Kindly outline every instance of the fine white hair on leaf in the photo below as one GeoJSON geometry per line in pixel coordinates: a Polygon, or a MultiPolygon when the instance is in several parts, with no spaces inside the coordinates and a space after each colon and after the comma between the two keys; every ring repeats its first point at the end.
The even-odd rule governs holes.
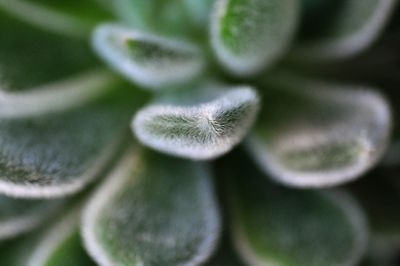
{"type": "Polygon", "coordinates": [[[353,86],[347,86],[298,78],[280,76],[279,81],[272,82],[271,87],[280,88],[281,104],[271,103],[262,114],[263,118],[257,126],[255,132],[247,142],[249,150],[260,166],[275,180],[290,186],[303,187],[323,187],[336,185],[350,181],[360,176],[376,164],[386,149],[390,134],[392,121],[390,109],[386,100],[378,93],[372,89],[353,86]],[[293,98],[288,101],[284,101],[288,94],[293,98]],[[284,88],[292,88],[285,92],[284,88]]]}
{"type": "Polygon", "coordinates": [[[126,95],[131,96],[130,92],[118,93],[119,87],[113,86],[112,92],[81,105],[61,112],[51,112],[40,115],[26,117],[0,118],[0,192],[9,196],[25,198],[44,198],[59,197],[75,193],[81,190],[98,176],[116,156],[127,136],[127,128],[132,114],[141,101],[140,97],[132,99],[126,95]]]}
{"type": "Polygon", "coordinates": [[[225,66],[227,70],[241,76],[251,75],[270,65],[280,57],[288,47],[295,31],[298,20],[299,10],[299,1],[293,0],[272,0],[268,1],[262,0],[245,1],[221,0],[217,0],[214,7],[214,11],[211,17],[211,43],[220,62],[225,66]]]}
{"type": "Polygon", "coordinates": [[[199,47],[186,41],[173,39],[140,32],[133,29],[115,24],[102,24],[96,28],[93,34],[92,43],[95,50],[105,61],[131,81],[144,86],[150,89],[158,90],[165,87],[188,82],[202,73],[205,64],[203,54],[199,47]]]}
{"type": "Polygon", "coordinates": [[[345,2],[341,8],[340,13],[336,18],[331,29],[324,32],[326,36],[306,41],[293,49],[293,51],[290,56],[293,60],[306,61],[321,61],[345,58],[351,56],[358,54],[371,45],[381,33],[394,10],[398,0],[367,0],[363,1],[355,0],[350,0],[345,2]]]}
{"type": "Polygon", "coordinates": [[[28,232],[37,227],[44,221],[57,211],[62,205],[63,201],[57,200],[47,201],[49,200],[32,200],[11,198],[3,195],[0,198],[0,238],[2,240],[15,237],[21,234],[28,232]]]}
{"type": "MultiPolygon", "coordinates": [[[[210,96],[206,97],[203,95],[192,95],[191,102],[197,97],[201,100],[197,103],[185,104],[184,101],[165,101],[151,104],[138,112],[134,118],[132,124],[132,129],[139,140],[144,144],[156,150],[176,156],[200,160],[201,159],[211,159],[226,153],[242,140],[253,124],[259,108],[259,98],[256,92],[252,88],[245,86],[212,92],[210,96]]],[[[208,94],[209,90],[204,90],[204,94],[208,94]]]]}
{"type": "Polygon", "coordinates": [[[9,92],[6,90],[0,90],[0,118],[18,118],[39,115],[68,109],[80,105],[104,94],[111,89],[116,80],[110,72],[100,70],[96,70],[78,75],[71,78],[33,88],[27,91],[19,92],[9,92]]]}
{"type": "Polygon", "coordinates": [[[126,154],[107,179],[91,199],[84,212],[82,226],[82,233],[85,246],[91,256],[101,266],[121,265],[171,265],[194,266],[202,264],[211,254],[217,244],[220,232],[220,219],[209,171],[205,164],[166,156],[147,150],[131,148],[126,154]]]}

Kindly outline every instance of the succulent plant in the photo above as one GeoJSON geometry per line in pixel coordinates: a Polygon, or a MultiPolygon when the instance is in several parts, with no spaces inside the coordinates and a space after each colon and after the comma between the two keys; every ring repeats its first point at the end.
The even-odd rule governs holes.
{"type": "Polygon", "coordinates": [[[395,265],[400,249],[399,182],[395,179],[400,163],[399,145],[395,117],[398,92],[394,90],[400,83],[400,24],[396,15],[396,0],[85,0],[78,1],[20,0],[0,0],[0,265],[13,266],[66,265],[205,266],[308,266],[395,265]]]}

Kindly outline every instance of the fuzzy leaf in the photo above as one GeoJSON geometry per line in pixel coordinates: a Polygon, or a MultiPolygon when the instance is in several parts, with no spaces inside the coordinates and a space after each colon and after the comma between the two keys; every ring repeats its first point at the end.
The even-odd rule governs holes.
{"type": "Polygon", "coordinates": [[[114,5],[117,15],[125,22],[137,29],[149,32],[154,32],[171,35],[193,35],[193,31],[202,28],[204,29],[204,26],[207,21],[212,0],[203,0],[199,1],[195,0],[154,0],[150,1],[146,0],[115,0],[114,5]]]}
{"type": "Polygon", "coordinates": [[[113,87],[114,92],[84,105],[73,109],[30,117],[12,118],[0,118],[0,192],[17,197],[54,197],[73,193],[81,189],[101,172],[114,155],[119,145],[125,137],[126,130],[130,116],[140,102],[139,92],[130,93],[117,87],[113,87]]]}
{"type": "Polygon", "coordinates": [[[337,1],[335,13],[330,16],[332,18],[327,24],[325,28],[320,31],[323,33],[306,41],[294,50],[293,57],[303,61],[325,60],[342,58],[352,56],[359,53],[370,46],[380,34],[389,19],[392,12],[394,11],[397,0],[366,0],[362,1],[356,0],[349,0],[345,1],[337,1]]]}
{"type": "Polygon", "coordinates": [[[82,0],[72,3],[67,0],[58,1],[42,0],[37,0],[33,1],[27,0],[0,0],[0,9],[9,14],[16,17],[20,20],[28,23],[45,30],[66,35],[84,37],[89,33],[92,27],[100,21],[110,19],[111,17],[109,13],[93,0],[82,0]]]}
{"type": "Polygon", "coordinates": [[[226,171],[230,180],[235,179],[235,185],[233,190],[234,198],[232,206],[233,232],[234,242],[238,252],[247,264],[252,266],[271,265],[287,266],[291,265],[302,266],[317,266],[356,265],[364,254],[367,242],[367,233],[365,218],[356,203],[344,192],[300,190],[293,190],[270,183],[264,178],[254,165],[242,163],[247,159],[228,163],[226,171]],[[235,163],[236,168],[230,168],[231,163],[235,163]]]}
{"type": "Polygon", "coordinates": [[[270,103],[265,105],[261,115],[253,137],[249,142],[249,149],[261,167],[270,174],[277,181],[291,186],[306,187],[325,187],[347,182],[356,178],[375,165],[384,152],[387,144],[391,127],[391,114],[387,102],[380,94],[368,88],[333,84],[274,73],[276,79],[272,80],[265,85],[269,91],[263,96],[270,103]]]}
{"type": "Polygon", "coordinates": [[[37,227],[44,221],[57,211],[62,204],[62,202],[57,200],[50,201],[46,200],[28,200],[11,198],[1,195],[0,198],[0,239],[2,240],[14,237],[23,233],[25,233],[37,227]]]}
{"type": "Polygon", "coordinates": [[[90,202],[84,214],[83,227],[83,234],[86,247],[93,258],[101,265],[161,265],[165,266],[182,265],[199,265],[207,258],[213,250],[219,235],[220,222],[209,174],[202,164],[161,155],[144,151],[130,151],[111,174],[90,202]]]}
{"type": "Polygon", "coordinates": [[[257,72],[263,68],[270,65],[284,52],[288,46],[294,33],[295,28],[299,11],[299,0],[255,0],[251,1],[239,0],[217,0],[215,4],[211,25],[211,41],[217,56],[223,65],[230,71],[238,75],[248,75],[257,72]]]}
{"type": "Polygon", "coordinates": [[[27,91],[52,82],[70,77],[93,68],[96,62],[88,46],[85,42],[45,32],[34,28],[15,20],[4,14],[0,12],[0,30],[1,34],[0,49],[0,90],[5,91],[27,91]]]}
{"type": "Polygon", "coordinates": [[[253,124],[258,110],[258,97],[255,91],[248,87],[235,87],[229,90],[220,90],[210,87],[199,92],[186,92],[188,97],[183,97],[181,91],[176,97],[170,95],[169,99],[153,103],[139,111],[133,120],[132,127],[139,140],[146,145],[162,152],[182,157],[196,159],[210,159],[222,155],[230,150],[241,141],[253,124]]]}
{"type": "Polygon", "coordinates": [[[202,71],[204,66],[204,60],[201,52],[198,47],[190,43],[149,34],[141,33],[125,27],[114,24],[104,24],[97,27],[93,35],[92,42],[94,48],[101,57],[115,69],[129,79],[141,85],[155,89],[159,89],[166,86],[187,82],[199,75],[202,71]]]}

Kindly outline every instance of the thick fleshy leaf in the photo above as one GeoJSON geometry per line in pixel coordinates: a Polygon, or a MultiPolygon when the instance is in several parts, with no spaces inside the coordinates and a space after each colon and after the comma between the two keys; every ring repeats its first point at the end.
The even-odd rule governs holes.
{"type": "Polygon", "coordinates": [[[274,73],[275,79],[265,83],[266,90],[264,97],[267,103],[260,115],[260,119],[253,136],[249,142],[249,149],[261,167],[269,173],[275,180],[291,186],[306,187],[319,187],[330,186],[350,181],[358,177],[375,165],[384,152],[389,138],[391,126],[391,113],[386,100],[377,92],[368,88],[334,84],[274,73]]]}
{"type": "Polygon", "coordinates": [[[0,240],[14,237],[23,233],[25,233],[37,227],[44,221],[57,211],[62,206],[62,201],[56,200],[48,201],[50,200],[28,200],[11,198],[1,195],[0,198],[0,240]]]}
{"type": "Polygon", "coordinates": [[[136,28],[144,31],[172,35],[193,35],[194,31],[204,30],[213,0],[167,0],[154,0],[150,1],[146,0],[115,0],[113,3],[117,14],[123,21],[136,28]]]}
{"type": "Polygon", "coordinates": [[[89,252],[99,265],[161,265],[165,266],[184,265],[200,265],[210,254],[213,250],[219,235],[220,222],[209,174],[202,164],[165,156],[147,151],[130,151],[111,174],[90,202],[84,214],[83,227],[84,241],[89,252]]]}
{"type": "Polygon", "coordinates": [[[356,203],[346,193],[337,191],[293,190],[270,183],[252,164],[242,163],[247,160],[243,157],[242,160],[232,161],[227,165],[226,173],[230,180],[235,179],[235,185],[232,191],[234,199],[232,203],[233,223],[233,235],[236,249],[248,265],[311,266],[357,265],[364,253],[367,243],[367,232],[365,218],[356,203]],[[235,169],[229,166],[235,162],[235,169]]]}
{"type": "Polygon", "coordinates": [[[92,0],[82,0],[72,3],[67,0],[58,1],[42,0],[37,0],[33,1],[29,0],[0,0],[0,9],[21,20],[48,31],[59,33],[65,35],[77,36],[82,37],[86,37],[94,25],[100,21],[103,21],[111,18],[110,13],[100,5],[92,0]]]}
{"type": "Polygon", "coordinates": [[[73,109],[30,117],[12,118],[0,118],[0,192],[17,197],[54,197],[73,193],[81,189],[101,172],[114,155],[119,145],[125,138],[130,116],[141,101],[139,92],[133,93],[129,90],[113,87],[113,92],[73,109]]]}
{"type": "Polygon", "coordinates": [[[346,1],[334,1],[334,7],[323,8],[323,13],[327,10],[334,10],[333,14],[329,14],[330,19],[320,30],[321,34],[319,34],[299,45],[299,47],[295,48],[292,56],[297,59],[304,61],[338,59],[354,55],[364,50],[372,44],[382,31],[395,7],[397,0],[366,0],[362,1],[356,0],[348,0],[346,1]]]}
{"type": "Polygon", "coordinates": [[[94,262],[89,257],[83,248],[80,235],[79,236],[80,208],[76,208],[66,213],[67,214],[60,218],[59,222],[42,231],[37,235],[35,240],[31,242],[33,244],[24,256],[25,265],[32,266],[69,266],[73,265],[86,266],[95,266],[94,262]]]}
{"type": "Polygon", "coordinates": [[[398,258],[398,254],[400,250],[400,215],[398,203],[400,200],[400,190],[391,181],[389,175],[396,175],[391,178],[397,179],[397,172],[382,171],[375,171],[362,182],[357,182],[351,186],[352,191],[361,204],[367,215],[371,229],[371,235],[369,256],[372,262],[380,263],[377,265],[398,265],[394,263],[398,258]]]}
{"type": "Polygon", "coordinates": [[[0,30],[1,34],[0,49],[0,90],[13,91],[25,91],[33,89],[52,82],[70,77],[93,68],[96,62],[87,44],[82,41],[69,38],[65,36],[56,35],[33,28],[28,25],[15,20],[4,14],[0,12],[0,30]]]}
{"type": "Polygon", "coordinates": [[[158,36],[139,32],[126,27],[114,24],[104,24],[97,27],[93,35],[92,42],[94,48],[100,56],[116,70],[132,81],[141,85],[154,89],[187,82],[196,77],[202,72],[204,65],[204,59],[202,53],[198,47],[188,42],[158,36]]]}
{"type": "Polygon", "coordinates": [[[251,1],[239,0],[217,0],[215,4],[214,11],[211,21],[211,41],[217,56],[223,65],[230,71],[238,75],[245,75],[252,74],[271,64],[285,51],[289,44],[294,33],[296,27],[299,10],[299,0],[255,0],[251,1]]]}
{"type": "Polygon", "coordinates": [[[210,159],[222,155],[230,150],[241,141],[253,124],[257,113],[259,100],[255,91],[249,87],[234,87],[229,90],[222,90],[205,85],[203,90],[192,92],[181,92],[164,100],[157,101],[142,109],[137,113],[133,121],[132,126],[135,134],[142,143],[159,151],[182,157],[194,159],[210,159]],[[186,97],[181,94],[186,93],[186,97]]]}

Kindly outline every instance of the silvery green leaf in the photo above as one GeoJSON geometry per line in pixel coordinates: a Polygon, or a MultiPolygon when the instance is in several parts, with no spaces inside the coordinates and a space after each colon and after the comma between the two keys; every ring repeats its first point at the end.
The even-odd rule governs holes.
{"type": "Polygon", "coordinates": [[[48,218],[57,211],[62,204],[62,202],[58,200],[48,201],[50,200],[35,200],[17,199],[8,197],[1,195],[0,198],[0,240],[8,239],[27,232],[37,227],[48,218]]]}
{"type": "Polygon", "coordinates": [[[367,243],[367,231],[365,218],[356,202],[347,194],[341,191],[294,190],[270,183],[252,164],[246,165],[238,161],[235,168],[228,168],[227,173],[230,180],[235,179],[235,185],[232,191],[234,198],[232,205],[232,232],[236,249],[248,266],[274,265],[285,266],[293,265],[300,266],[318,266],[357,265],[364,254],[367,243]]]}
{"type": "Polygon", "coordinates": [[[142,33],[126,27],[114,24],[102,24],[94,31],[92,40],[93,46],[97,53],[101,57],[116,70],[132,81],[141,85],[154,89],[159,89],[163,87],[187,82],[198,76],[202,72],[204,65],[204,59],[201,50],[196,46],[188,42],[154,35],[146,33],[142,33]]]}
{"type": "Polygon", "coordinates": [[[264,99],[270,104],[265,104],[255,131],[248,144],[249,149],[262,169],[269,173],[273,179],[291,186],[304,187],[322,187],[336,185],[355,179],[374,166],[384,153],[389,138],[391,126],[391,114],[387,101],[377,92],[370,88],[336,84],[274,73],[271,77],[276,77],[265,84],[265,92],[264,99]]]}
{"type": "Polygon", "coordinates": [[[84,42],[66,37],[45,32],[13,19],[6,15],[0,13],[0,30],[1,34],[0,49],[0,90],[5,91],[27,91],[55,81],[66,79],[93,68],[96,63],[88,45],[84,42]]]}
{"type": "Polygon", "coordinates": [[[238,75],[246,75],[253,74],[263,68],[272,64],[287,48],[295,31],[299,10],[299,0],[254,0],[250,1],[238,0],[217,0],[215,4],[214,10],[211,21],[211,42],[218,58],[225,67],[230,71],[238,75]]]}
{"type": "Polygon", "coordinates": [[[188,97],[183,97],[181,92],[174,96],[170,96],[167,100],[156,101],[140,110],[136,115],[132,123],[132,128],[137,138],[144,144],[152,148],[165,153],[192,159],[212,159],[229,151],[242,140],[252,126],[258,111],[259,101],[258,95],[252,88],[245,86],[231,88],[223,90],[207,85],[199,91],[186,91],[188,97]]]}
{"type": "Polygon", "coordinates": [[[82,246],[81,238],[79,232],[80,213],[81,209],[76,207],[73,209],[68,211],[65,215],[61,216],[58,222],[42,230],[34,236],[34,241],[30,240],[31,245],[23,255],[24,266],[69,266],[73,265],[86,266],[94,266],[94,263],[85,252],[82,246]]]}
{"type": "Polygon", "coordinates": [[[362,51],[370,46],[380,34],[389,19],[392,12],[394,11],[397,0],[365,0],[363,1],[355,0],[337,2],[338,8],[332,16],[332,20],[326,27],[321,36],[315,37],[306,41],[298,47],[294,49],[293,57],[304,61],[325,60],[341,58],[352,56],[362,51]]]}
{"type": "Polygon", "coordinates": [[[162,0],[154,0],[150,1],[146,0],[115,0],[113,3],[117,16],[124,22],[137,29],[148,32],[153,32],[170,35],[191,35],[202,28],[206,25],[212,2],[212,0],[203,0],[199,1],[193,0],[170,0],[166,1],[162,0]]]}
{"type": "Polygon", "coordinates": [[[26,117],[0,118],[0,192],[9,195],[17,197],[57,197],[77,192],[99,175],[113,157],[119,146],[126,136],[130,116],[140,102],[140,94],[115,86],[111,93],[80,106],[60,112],[53,112],[36,116],[26,117]]]}
{"type": "Polygon", "coordinates": [[[219,216],[209,173],[203,164],[162,155],[146,151],[132,149],[127,153],[92,199],[84,212],[83,227],[83,235],[86,248],[99,265],[161,265],[165,266],[186,265],[199,265],[205,261],[213,250],[219,235],[220,227],[219,216]]]}
{"type": "Polygon", "coordinates": [[[61,1],[37,0],[33,1],[27,0],[0,0],[0,10],[13,16],[20,20],[28,23],[45,30],[71,36],[86,37],[94,25],[100,21],[111,18],[109,13],[93,0],[82,0],[74,2],[72,5],[70,1],[65,0],[61,1]]]}

